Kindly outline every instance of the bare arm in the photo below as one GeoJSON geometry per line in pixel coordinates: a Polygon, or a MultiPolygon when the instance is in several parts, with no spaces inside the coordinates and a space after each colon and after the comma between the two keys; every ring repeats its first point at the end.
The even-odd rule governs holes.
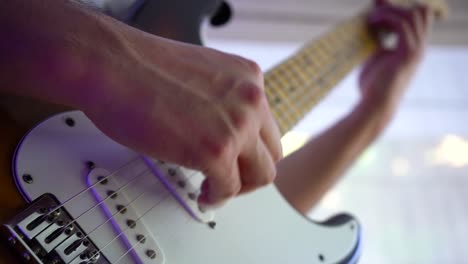
{"type": "Polygon", "coordinates": [[[82,110],[107,135],[122,144],[153,157],[203,171],[207,177],[199,201],[206,204],[217,204],[242,192],[250,191],[272,182],[276,175],[275,163],[281,156],[278,130],[273,120],[263,89],[263,76],[257,64],[243,58],[210,49],[169,40],[140,31],[99,13],[82,7],[68,0],[0,0],[0,92],[32,97],[82,110]]]}
{"type": "Polygon", "coordinates": [[[431,23],[431,15],[427,8],[419,7],[409,10],[404,10],[384,4],[375,9],[370,16],[370,24],[376,27],[385,27],[397,33],[399,37],[399,45],[394,51],[380,50],[366,64],[361,74],[360,83],[362,98],[353,111],[333,126],[313,139],[304,147],[282,160],[278,165],[278,176],[275,182],[280,191],[291,204],[299,211],[305,214],[318,203],[323,196],[335,183],[346,170],[377,137],[390,121],[396,111],[397,106],[420,60],[424,50],[427,33],[431,23]]]}

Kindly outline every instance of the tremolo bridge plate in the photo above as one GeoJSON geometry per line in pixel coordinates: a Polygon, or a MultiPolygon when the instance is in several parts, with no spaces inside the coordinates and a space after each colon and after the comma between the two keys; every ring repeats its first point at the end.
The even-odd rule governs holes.
{"type": "Polygon", "coordinates": [[[62,208],[54,197],[49,194],[44,194],[32,202],[28,207],[9,222],[1,227],[1,232],[6,238],[11,247],[24,263],[43,263],[60,264],[64,263],[77,264],[86,263],[111,264],[100,252],[96,246],[77,223],[73,219],[63,206],[62,208]]]}

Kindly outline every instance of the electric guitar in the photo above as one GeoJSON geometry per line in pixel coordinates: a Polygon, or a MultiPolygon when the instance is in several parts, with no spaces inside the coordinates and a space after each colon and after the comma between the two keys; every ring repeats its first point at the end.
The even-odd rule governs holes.
{"type": "MultiPolygon", "coordinates": [[[[3,105],[4,111],[0,116],[2,127],[0,134],[0,217],[1,228],[0,263],[98,263],[102,264],[129,263],[179,264],[224,263],[356,263],[361,249],[361,227],[355,218],[347,214],[338,214],[323,222],[314,222],[295,211],[273,185],[235,199],[219,210],[209,211],[199,207],[196,201],[203,175],[199,172],[143,156],[113,141],[100,132],[83,113],[24,99],[10,97],[3,105]]],[[[349,20],[305,46],[296,54],[265,74],[265,89],[273,113],[283,134],[301,119],[346,74],[375,50],[375,40],[367,30],[364,16],[360,15],[349,20]]],[[[200,44],[200,22],[211,15],[222,3],[218,0],[194,1],[175,0],[171,1],[148,1],[135,20],[136,26],[151,33],[181,41],[200,44]]]]}

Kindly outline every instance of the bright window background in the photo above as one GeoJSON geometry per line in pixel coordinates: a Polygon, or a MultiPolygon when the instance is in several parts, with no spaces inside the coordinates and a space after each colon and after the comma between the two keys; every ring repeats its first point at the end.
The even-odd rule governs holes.
{"type": "MultiPolygon", "coordinates": [[[[363,227],[364,237],[364,248],[360,263],[367,264],[405,263],[412,264],[455,264],[468,263],[468,91],[468,49],[458,48],[431,47],[402,103],[398,114],[386,131],[360,158],[343,179],[323,200],[319,207],[310,214],[315,219],[324,219],[337,212],[346,211],[358,217],[363,227]]],[[[358,71],[352,73],[321,103],[296,126],[283,143],[286,150],[290,150],[325,128],[351,110],[358,97],[356,82],[358,71]]],[[[263,69],[267,70],[295,51],[300,43],[279,43],[241,42],[210,40],[207,44],[218,49],[242,55],[258,62],[263,69]]]]}

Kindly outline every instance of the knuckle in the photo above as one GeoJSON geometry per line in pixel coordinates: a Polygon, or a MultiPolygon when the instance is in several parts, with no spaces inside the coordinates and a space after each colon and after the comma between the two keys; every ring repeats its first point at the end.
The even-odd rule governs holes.
{"type": "Polygon", "coordinates": [[[247,64],[249,68],[257,77],[261,77],[263,74],[262,70],[258,63],[257,63],[254,61],[247,59],[245,59],[245,63],[247,64]]]}
{"type": "Polygon", "coordinates": [[[259,105],[264,95],[263,89],[259,86],[251,83],[245,83],[240,85],[238,89],[239,91],[239,95],[243,101],[249,104],[254,105],[259,105]]]}
{"type": "Polygon", "coordinates": [[[281,144],[279,144],[279,146],[275,149],[274,149],[272,153],[272,157],[275,162],[277,162],[281,159],[283,158],[283,153],[281,144]]]}
{"type": "Polygon", "coordinates": [[[201,147],[202,156],[207,156],[206,162],[210,163],[214,160],[220,160],[231,152],[233,141],[233,137],[231,133],[221,133],[216,136],[207,138],[202,140],[201,147]]]}
{"type": "Polygon", "coordinates": [[[266,175],[265,180],[263,185],[267,185],[271,183],[275,180],[276,176],[276,170],[275,166],[272,166],[272,167],[268,172],[266,175]]]}
{"type": "Polygon", "coordinates": [[[234,127],[239,130],[241,130],[245,128],[247,126],[248,120],[249,119],[247,113],[244,111],[232,110],[229,115],[234,127]]]}
{"type": "Polygon", "coordinates": [[[276,176],[276,170],[273,165],[272,168],[268,169],[262,177],[259,177],[255,182],[255,188],[262,187],[272,183],[275,180],[276,176]]]}
{"type": "Polygon", "coordinates": [[[227,187],[222,198],[224,199],[228,199],[235,196],[240,192],[241,188],[240,182],[232,180],[230,184],[227,187]]]}

